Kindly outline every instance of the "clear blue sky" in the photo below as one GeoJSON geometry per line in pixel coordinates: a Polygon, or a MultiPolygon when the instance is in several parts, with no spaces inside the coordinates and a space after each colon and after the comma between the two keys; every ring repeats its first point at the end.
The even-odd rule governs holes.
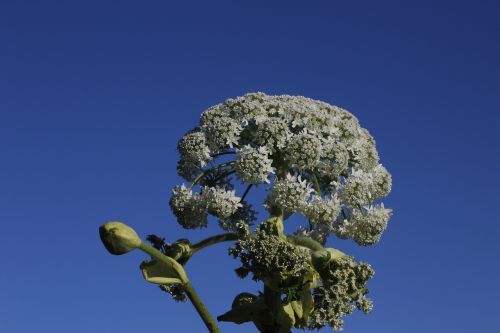
{"type": "MultiPolygon", "coordinates": [[[[196,240],[215,231],[215,227],[201,232],[184,231],[176,224],[167,204],[172,186],[181,182],[176,173],[176,140],[197,123],[199,114],[206,108],[228,98],[255,91],[304,95],[348,108],[376,138],[382,161],[393,174],[394,188],[385,205],[395,208],[393,218],[380,244],[366,249],[333,239],[329,243],[373,264],[377,274],[369,284],[376,308],[370,316],[354,315],[346,319],[346,332],[500,332],[498,313],[500,262],[500,221],[498,217],[500,178],[500,5],[493,1],[2,1],[0,7],[0,218],[1,228],[0,331],[11,333],[40,332],[202,332],[206,331],[190,304],[177,304],[143,280],[137,267],[144,257],[140,252],[116,258],[104,251],[98,238],[97,227],[107,220],[122,220],[133,226],[143,236],[153,232],[173,240],[184,236],[196,240]]],[[[218,246],[194,258],[187,268],[194,285],[214,315],[227,311],[236,292],[258,290],[259,284],[237,279],[232,271],[238,263],[226,254],[226,246],[218,246]]],[[[256,332],[252,325],[221,325],[223,332],[256,332]]]]}

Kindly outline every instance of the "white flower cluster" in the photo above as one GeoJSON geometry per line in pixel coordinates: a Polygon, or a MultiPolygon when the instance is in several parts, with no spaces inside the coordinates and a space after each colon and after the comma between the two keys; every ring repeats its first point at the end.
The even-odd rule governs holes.
{"type": "MultiPolygon", "coordinates": [[[[271,182],[270,194],[264,203],[271,213],[280,212],[288,216],[299,210],[313,225],[320,225],[342,237],[355,237],[354,233],[345,231],[355,225],[360,229],[368,230],[369,224],[374,223],[372,230],[381,230],[378,234],[371,232],[373,241],[378,239],[384,228],[380,228],[380,219],[364,217],[374,216],[371,208],[375,201],[387,195],[391,189],[391,176],[380,163],[374,140],[368,131],[361,127],[357,119],[346,110],[323,102],[300,96],[271,96],[261,93],[251,93],[211,107],[202,114],[199,125],[180,140],[178,146],[181,157],[178,166],[179,174],[194,185],[206,186],[201,193],[208,193],[193,201],[192,208],[201,210],[194,202],[202,200],[209,213],[229,220],[239,207],[234,199],[236,194],[227,195],[228,190],[233,188],[232,181],[238,179],[246,183],[255,185],[271,182]],[[225,188],[226,194],[222,195],[221,188],[225,188]],[[224,163],[217,165],[220,157],[224,163]],[[340,216],[342,206],[345,212],[340,216]],[[362,215],[365,222],[359,222],[362,215]]],[[[198,222],[187,222],[184,212],[182,224],[202,226],[203,215],[191,214],[198,222]]],[[[189,205],[185,204],[181,210],[176,205],[174,213],[178,214],[185,211],[189,205]]]]}
{"type": "Polygon", "coordinates": [[[323,158],[319,162],[318,167],[318,171],[320,175],[324,175],[329,178],[333,178],[335,182],[342,173],[346,171],[348,167],[349,157],[349,153],[347,149],[343,143],[339,142],[327,142],[323,144],[323,158]]]}
{"type": "Polygon", "coordinates": [[[183,160],[196,164],[200,164],[201,166],[205,166],[210,159],[210,150],[207,145],[205,135],[202,131],[193,131],[186,134],[178,143],[177,147],[181,155],[183,160]]]}
{"type": "Polygon", "coordinates": [[[230,191],[223,188],[217,187],[203,187],[202,192],[202,196],[205,200],[207,205],[208,212],[213,215],[220,218],[226,218],[230,216],[236,212],[238,208],[242,206],[240,202],[241,198],[237,197],[234,190],[230,191]]]}
{"type": "Polygon", "coordinates": [[[322,147],[321,142],[317,135],[306,130],[303,130],[292,137],[286,148],[286,159],[293,165],[305,170],[315,168],[319,162],[322,147]]]}
{"type": "Polygon", "coordinates": [[[392,178],[390,174],[387,170],[383,165],[379,164],[373,170],[373,183],[374,181],[373,196],[376,198],[381,198],[387,196],[390,192],[392,188],[392,178]]]}
{"type": "Polygon", "coordinates": [[[174,214],[176,215],[178,223],[183,227],[187,229],[200,228],[207,226],[207,214],[205,201],[201,195],[197,194],[193,194],[192,190],[187,188],[183,185],[177,186],[173,189],[173,193],[169,203],[174,214]]]}
{"type": "Polygon", "coordinates": [[[390,192],[392,184],[391,176],[383,166],[379,164],[369,172],[366,172],[361,169],[353,169],[342,188],[340,196],[343,201],[353,207],[357,207],[367,205],[375,200],[385,196],[390,192]]]}
{"type": "Polygon", "coordinates": [[[349,148],[352,156],[353,165],[367,171],[374,168],[378,164],[379,158],[378,152],[375,147],[375,141],[366,129],[360,128],[360,132],[358,137],[354,141],[349,148]]]}
{"type": "Polygon", "coordinates": [[[241,199],[235,196],[236,192],[217,187],[203,187],[202,194],[195,193],[190,189],[182,185],[174,188],[169,204],[180,225],[187,229],[201,228],[207,226],[208,218],[207,213],[220,218],[227,218],[236,213],[241,206],[242,208],[241,199]]]}
{"type": "Polygon", "coordinates": [[[307,200],[313,191],[308,183],[305,179],[302,179],[300,175],[287,174],[286,178],[277,180],[275,181],[272,193],[268,196],[266,204],[268,209],[271,211],[276,210],[280,210],[286,215],[292,214],[300,207],[307,205],[307,200]]]}
{"type": "Polygon", "coordinates": [[[392,210],[385,208],[383,204],[379,205],[370,206],[360,209],[353,209],[350,215],[350,219],[341,226],[341,233],[348,237],[353,239],[357,243],[364,246],[372,245],[378,242],[380,239],[382,232],[386,229],[388,221],[392,213],[392,210]]]}
{"type": "Polygon", "coordinates": [[[269,152],[265,146],[262,146],[258,148],[254,148],[248,145],[239,150],[239,154],[236,160],[236,173],[241,180],[256,185],[262,183],[269,183],[268,178],[269,174],[274,172],[272,165],[272,159],[269,158],[269,152]]]}
{"type": "Polygon", "coordinates": [[[313,224],[318,224],[326,226],[330,226],[336,221],[341,209],[340,201],[335,194],[333,198],[321,198],[320,196],[314,195],[311,200],[304,205],[301,209],[301,213],[313,224]]]}
{"type": "Polygon", "coordinates": [[[362,206],[367,204],[373,200],[372,193],[373,187],[373,175],[360,169],[353,169],[352,173],[349,176],[346,181],[342,186],[340,197],[343,202],[348,204],[349,206],[356,207],[362,206]]]}
{"type": "Polygon", "coordinates": [[[260,145],[265,146],[272,152],[280,151],[285,148],[289,140],[292,136],[292,132],[290,131],[289,127],[286,122],[279,118],[270,118],[263,122],[258,124],[255,135],[255,139],[256,143],[260,145]]]}
{"type": "Polygon", "coordinates": [[[213,108],[203,113],[200,122],[201,127],[208,139],[209,144],[212,151],[217,152],[224,149],[238,144],[239,136],[242,128],[237,121],[225,115],[223,111],[217,108],[213,108]]]}

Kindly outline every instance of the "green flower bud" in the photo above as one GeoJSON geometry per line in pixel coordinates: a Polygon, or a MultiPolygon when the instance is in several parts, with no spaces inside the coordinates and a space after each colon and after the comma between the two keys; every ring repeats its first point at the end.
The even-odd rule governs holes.
{"type": "Polygon", "coordinates": [[[312,264],[315,269],[320,275],[326,271],[330,262],[330,261],[346,256],[343,252],[333,248],[325,248],[325,249],[312,252],[311,256],[311,260],[312,264]]]}
{"type": "Polygon", "coordinates": [[[134,230],[125,224],[120,222],[108,222],[100,227],[99,230],[100,237],[106,249],[112,254],[117,255],[121,255],[129,252],[139,247],[142,241],[134,230]]]}

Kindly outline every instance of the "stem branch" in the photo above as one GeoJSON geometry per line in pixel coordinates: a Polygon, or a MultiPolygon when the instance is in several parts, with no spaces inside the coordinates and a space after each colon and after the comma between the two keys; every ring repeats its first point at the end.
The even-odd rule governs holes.
{"type": "Polygon", "coordinates": [[[221,234],[210,237],[192,245],[191,248],[193,254],[200,250],[201,250],[209,246],[217,244],[222,242],[235,240],[239,237],[234,233],[224,233],[226,234],[221,234]]]}
{"type": "Polygon", "coordinates": [[[241,202],[243,202],[245,198],[249,192],[253,185],[254,184],[249,184],[246,189],[240,201],[241,202]]]}
{"type": "Polygon", "coordinates": [[[236,154],[236,151],[225,151],[227,152],[223,152],[212,154],[211,157],[213,158],[224,155],[235,154],[236,154]]]}
{"type": "Polygon", "coordinates": [[[324,248],[320,243],[308,237],[296,236],[288,236],[287,239],[292,244],[308,248],[309,249],[315,251],[323,250],[324,248]]]}
{"type": "Polygon", "coordinates": [[[191,185],[191,187],[192,187],[198,183],[201,179],[211,172],[218,169],[231,165],[235,163],[235,161],[229,161],[231,162],[222,163],[213,167],[210,168],[204,171],[194,179],[191,185]]]}
{"type": "Polygon", "coordinates": [[[311,177],[316,191],[319,196],[321,196],[321,190],[320,185],[318,179],[316,175],[313,171],[310,171],[309,173],[311,177]]]}

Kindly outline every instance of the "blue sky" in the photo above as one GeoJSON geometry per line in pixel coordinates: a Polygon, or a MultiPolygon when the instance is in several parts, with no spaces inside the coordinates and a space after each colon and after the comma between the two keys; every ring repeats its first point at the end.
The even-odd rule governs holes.
{"type": "MultiPolygon", "coordinates": [[[[105,252],[98,239],[97,226],[108,220],[124,220],[144,236],[153,232],[173,240],[184,236],[197,241],[217,230],[183,231],[176,223],[167,205],[172,186],[181,182],[176,173],[176,144],[181,135],[196,124],[200,113],[210,106],[247,92],[304,95],[349,109],[374,136],[384,165],[393,173],[393,191],[385,203],[394,209],[394,215],[380,244],[365,249],[348,242],[333,239],[328,243],[373,264],[377,274],[369,285],[376,309],[368,316],[356,314],[346,319],[346,332],[479,332],[500,330],[498,318],[500,233],[498,214],[500,178],[500,62],[500,5],[494,1],[380,1],[71,1],[4,1],[0,3],[0,221],[1,225],[0,332],[132,332],[149,331],[202,332],[206,331],[190,304],[177,304],[143,280],[137,267],[144,257],[140,252],[116,258],[105,252]]],[[[226,254],[226,246],[218,246],[201,253],[186,267],[192,282],[214,315],[227,311],[236,292],[259,290],[259,284],[237,278],[232,271],[238,263],[226,254]]],[[[223,324],[222,332],[256,332],[252,325],[223,324]]]]}

